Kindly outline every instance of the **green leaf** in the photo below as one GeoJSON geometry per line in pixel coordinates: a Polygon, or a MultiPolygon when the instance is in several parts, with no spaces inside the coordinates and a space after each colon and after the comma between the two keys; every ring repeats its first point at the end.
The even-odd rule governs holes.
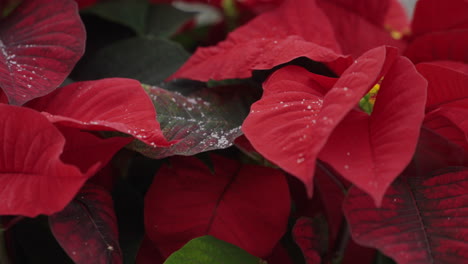
{"type": "Polygon", "coordinates": [[[179,140],[179,142],[167,148],[149,146],[139,141],[134,141],[130,147],[146,156],[157,159],[175,155],[192,155],[206,151],[226,148],[232,145],[234,140],[242,134],[241,126],[249,111],[250,105],[259,98],[261,90],[246,85],[240,86],[228,86],[208,88],[202,83],[184,80],[178,80],[168,84],[164,88],[153,86],[147,86],[146,89],[156,108],[158,120],[164,135],[169,140],[179,140]]]}
{"type": "Polygon", "coordinates": [[[161,5],[151,5],[148,12],[147,23],[147,28],[146,33],[153,36],[160,37],[170,37],[175,33],[188,21],[194,17],[195,13],[191,13],[182,11],[170,5],[159,4],[161,5]]]}
{"type": "Polygon", "coordinates": [[[123,77],[136,79],[143,83],[157,85],[173,73],[188,59],[189,55],[180,45],[168,40],[160,39],[154,39],[138,37],[128,39],[119,41],[102,49],[96,53],[96,55],[89,59],[81,69],[78,79],[96,79],[112,77],[123,77]]]}
{"type": "Polygon", "coordinates": [[[136,1],[135,0],[131,1],[114,1],[100,2],[83,11],[86,13],[90,13],[110,21],[121,24],[130,28],[140,35],[144,35],[146,31],[146,15],[148,11],[149,7],[149,3],[144,0],[140,0],[136,1]]]}
{"type": "Polygon", "coordinates": [[[180,249],[172,254],[163,264],[222,264],[266,264],[267,262],[250,254],[243,249],[211,236],[205,236],[193,239],[180,249]]]}

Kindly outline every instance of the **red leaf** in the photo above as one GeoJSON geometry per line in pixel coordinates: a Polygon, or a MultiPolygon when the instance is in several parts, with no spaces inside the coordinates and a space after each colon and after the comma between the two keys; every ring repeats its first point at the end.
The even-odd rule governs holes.
{"type": "Polygon", "coordinates": [[[322,259],[321,256],[322,254],[326,253],[328,245],[328,239],[327,228],[324,219],[317,218],[313,219],[302,217],[297,220],[294,226],[292,231],[293,239],[301,249],[305,259],[306,264],[320,264],[322,259]]]}
{"type": "Polygon", "coordinates": [[[75,2],[71,0],[35,0],[33,1],[25,1],[6,18],[0,22],[0,48],[2,52],[0,59],[0,86],[8,97],[10,103],[20,105],[32,99],[47,94],[59,86],[65,79],[84,52],[85,42],[85,30],[78,13],[75,2]]]}
{"type": "Polygon", "coordinates": [[[402,176],[392,184],[383,200],[381,208],[375,208],[372,199],[356,188],[351,189],[344,204],[345,214],[349,222],[353,239],[362,245],[377,248],[394,259],[400,264],[453,263],[464,263],[468,257],[468,238],[466,230],[468,230],[468,170],[458,172],[453,172],[432,177],[428,176],[422,177],[402,176]]]}
{"type": "Polygon", "coordinates": [[[0,153],[0,186],[4,186],[0,192],[0,215],[22,215],[32,217],[42,214],[51,214],[63,209],[78,191],[86,180],[96,171],[99,164],[95,164],[83,175],[77,167],[64,163],[59,159],[66,141],[59,131],[42,115],[30,109],[0,104],[0,122],[1,126],[0,133],[1,144],[0,153]]]}
{"type": "Polygon", "coordinates": [[[391,4],[389,0],[379,0],[381,1],[367,0],[356,1],[350,0],[319,0],[319,5],[327,15],[335,33],[335,36],[344,54],[351,54],[356,57],[361,55],[365,52],[375,47],[383,45],[388,45],[403,48],[406,44],[402,41],[393,39],[390,33],[384,27],[384,20],[391,4]]]}
{"type": "Polygon", "coordinates": [[[166,257],[193,238],[205,235],[211,235],[240,247],[254,255],[263,257],[268,256],[286,230],[290,207],[289,193],[285,177],[280,171],[269,168],[251,165],[241,165],[235,161],[217,156],[212,156],[214,167],[214,174],[200,161],[192,157],[175,157],[171,159],[172,168],[164,165],[157,174],[145,198],[145,224],[147,234],[159,249],[162,255],[166,257]]]}
{"type": "MultiPolygon", "coordinates": [[[[304,69],[296,66],[287,66],[273,73],[264,85],[264,93],[262,99],[251,105],[251,112],[244,122],[242,129],[254,148],[267,158],[288,172],[299,178],[306,186],[310,196],[312,192],[312,181],[315,165],[315,159],[326,143],[331,133],[347,114],[379,79],[393,61],[396,55],[393,49],[387,51],[383,46],[369,51],[348,68],[336,82],[331,89],[322,85],[324,78],[308,72],[304,69]]],[[[329,81],[325,86],[334,82],[329,81]]]]}
{"type": "Polygon", "coordinates": [[[464,0],[451,0],[449,4],[443,2],[438,0],[419,0],[416,5],[412,23],[412,33],[416,36],[431,32],[452,30],[459,29],[468,29],[468,1],[464,0]]]}
{"type": "Polygon", "coordinates": [[[446,60],[453,60],[468,63],[468,49],[466,48],[468,45],[468,29],[463,30],[456,30],[445,32],[437,32],[423,35],[414,39],[408,46],[404,54],[415,63],[427,61],[446,60]]]}
{"type": "Polygon", "coordinates": [[[386,190],[392,182],[405,168],[411,160],[415,151],[423,118],[426,98],[426,88],[427,82],[416,72],[415,68],[409,60],[403,57],[398,57],[385,76],[378,94],[374,109],[370,116],[362,112],[353,111],[343,120],[333,132],[319,156],[319,158],[328,163],[345,178],[372,196],[378,206],[386,190]]]}
{"type": "Polygon", "coordinates": [[[120,78],[110,78],[101,80],[80,82],[74,83],[59,89],[45,97],[39,98],[29,103],[28,106],[42,112],[50,121],[67,126],[88,130],[111,131],[117,131],[131,135],[145,143],[155,147],[172,145],[164,137],[156,118],[156,112],[150,99],[143,89],[140,83],[136,80],[120,78]]]}
{"type": "Polygon", "coordinates": [[[341,72],[348,64],[346,57],[338,56],[334,51],[340,51],[337,45],[332,28],[323,12],[316,6],[315,1],[303,0],[287,0],[278,8],[270,12],[264,13],[231,33],[226,40],[213,47],[199,48],[195,53],[171,78],[185,78],[206,81],[211,79],[218,80],[250,77],[252,70],[270,69],[299,57],[305,57],[325,64],[336,72],[341,72]]]}
{"type": "Polygon", "coordinates": [[[95,185],[86,184],[80,191],[72,202],[63,210],[49,217],[49,221],[51,229],[55,237],[65,251],[76,264],[92,264],[113,263],[117,264],[122,263],[122,257],[118,241],[118,235],[117,220],[114,211],[112,198],[106,190],[95,185]]]}
{"type": "Polygon", "coordinates": [[[100,138],[90,133],[77,130],[79,129],[64,127],[59,127],[60,132],[63,134],[66,140],[64,151],[61,156],[61,159],[66,163],[75,165],[83,172],[87,171],[93,164],[100,163],[99,169],[104,167],[112,158],[116,152],[122,148],[132,140],[131,138],[116,137],[105,139],[100,138]]]}
{"type": "MultiPolygon", "coordinates": [[[[426,111],[429,112],[442,106],[459,107],[466,108],[468,101],[468,91],[466,87],[468,83],[468,75],[455,69],[450,68],[444,65],[432,63],[421,63],[416,66],[419,73],[428,81],[426,111]]],[[[461,69],[464,65],[457,65],[461,69]]]]}
{"type": "MultiPolygon", "coordinates": [[[[418,71],[429,81],[428,92],[428,98],[426,106],[427,113],[424,121],[424,125],[430,128],[439,134],[468,150],[468,143],[467,139],[468,131],[468,121],[466,117],[468,113],[467,102],[468,93],[466,89],[466,84],[468,84],[468,75],[453,68],[453,62],[449,67],[439,63],[422,63],[417,66],[418,71]]],[[[456,65],[463,70],[463,64],[456,65]]]]}

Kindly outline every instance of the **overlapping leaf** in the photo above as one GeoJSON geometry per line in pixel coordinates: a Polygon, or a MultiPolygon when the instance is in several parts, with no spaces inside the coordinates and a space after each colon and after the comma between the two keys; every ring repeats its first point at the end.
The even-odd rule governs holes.
{"type": "Polygon", "coordinates": [[[200,152],[230,147],[238,136],[242,135],[240,126],[247,115],[249,105],[258,97],[252,87],[244,86],[219,87],[208,88],[199,83],[181,81],[166,85],[166,89],[154,86],[146,88],[155,106],[163,134],[168,140],[179,141],[173,145],[165,148],[156,148],[136,142],[131,147],[149,157],[156,158],[161,158],[174,155],[193,155],[200,152]]]}
{"type": "Polygon", "coordinates": [[[95,185],[88,184],[83,187],[72,202],[62,211],[50,216],[49,221],[51,229],[55,237],[62,247],[73,260],[77,264],[123,263],[118,240],[117,221],[114,213],[112,197],[106,190],[95,185]]]}
{"type": "Polygon", "coordinates": [[[171,166],[164,166],[158,172],[145,199],[145,223],[147,235],[154,242],[161,252],[166,257],[178,249],[191,239],[204,235],[211,235],[240,247],[252,254],[261,257],[268,256],[286,230],[290,207],[289,193],[285,177],[280,171],[269,168],[251,165],[241,165],[235,161],[213,155],[214,173],[200,161],[193,157],[179,157],[171,159],[171,166]]]}
{"type": "Polygon", "coordinates": [[[468,257],[468,238],[467,234],[468,226],[468,170],[457,171],[435,176],[426,175],[422,177],[412,175],[406,175],[397,179],[389,189],[383,200],[381,208],[375,208],[371,198],[356,188],[351,189],[344,204],[344,211],[349,222],[353,239],[363,245],[377,248],[400,264],[451,263],[463,263],[468,257]]]}
{"type": "Polygon", "coordinates": [[[314,219],[303,217],[297,220],[293,228],[292,232],[294,240],[301,249],[305,259],[306,264],[320,264],[322,260],[321,255],[327,251],[328,242],[327,239],[327,229],[326,224],[324,227],[324,220],[318,217],[314,219]]]}
{"type": "Polygon", "coordinates": [[[163,39],[151,38],[135,37],[116,42],[100,50],[82,66],[77,74],[79,79],[88,80],[104,78],[120,77],[136,79],[143,83],[157,85],[173,73],[188,59],[189,55],[181,46],[173,42],[163,39]]]}
{"type": "Polygon", "coordinates": [[[415,151],[423,118],[426,99],[426,93],[427,81],[419,75],[409,60],[403,57],[398,57],[384,77],[373,111],[370,116],[362,112],[351,112],[338,126],[332,133],[319,157],[326,162],[347,179],[373,197],[378,206],[386,190],[392,182],[405,168],[410,162],[415,151]]]}
{"type": "MultiPolygon", "coordinates": [[[[395,51],[380,47],[367,52],[348,68],[336,82],[308,72],[304,69],[293,66],[284,67],[273,74],[264,85],[264,94],[261,100],[252,105],[251,112],[243,124],[243,131],[257,151],[304,182],[310,195],[312,191],[312,179],[315,168],[315,159],[325,145],[332,132],[364,95],[390,67],[396,56],[395,51]]],[[[350,151],[354,152],[355,149],[344,151],[343,155],[350,151]]],[[[344,164],[332,164],[335,168],[344,164]]],[[[366,167],[362,172],[367,171],[364,175],[369,173],[366,167]]],[[[342,150],[341,146],[333,151],[342,150]]],[[[366,155],[371,155],[366,150],[366,155]]],[[[353,138],[352,142],[358,142],[353,138]]]]}
{"type": "Polygon", "coordinates": [[[99,163],[93,165],[85,173],[81,173],[78,167],[64,163],[60,158],[66,141],[61,134],[44,116],[30,109],[0,104],[0,122],[2,129],[0,129],[1,148],[0,159],[0,184],[3,188],[0,192],[0,215],[22,215],[32,217],[42,214],[51,214],[61,210],[74,196],[85,182],[97,169],[99,163]]]}
{"type": "Polygon", "coordinates": [[[120,78],[109,78],[100,80],[74,83],[58,90],[46,96],[30,102],[28,106],[41,112],[52,122],[58,123],[67,126],[90,130],[107,131],[116,131],[131,135],[145,143],[154,146],[168,146],[172,143],[166,141],[160,129],[160,126],[156,118],[156,113],[150,99],[138,81],[120,78]]]}
{"type": "Polygon", "coordinates": [[[449,4],[436,0],[421,0],[417,2],[414,13],[414,17],[412,21],[412,35],[417,36],[432,32],[453,30],[462,29],[468,29],[468,18],[466,14],[468,13],[468,2],[465,0],[452,0],[449,4]]]}
{"type": "Polygon", "coordinates": [[[20,105],[34,98],[47,94],[59,86],[65,79],[84,52],[85,40],[85,31],[77,10],[75,2],[71,0],[39,0],[35,1],[25,1],[6,18],[0,22],[0,86],[8,97],[10,103],[20,105]]]}
{"type": "Polygon", "coordinates": [[[262,14],[245,25],[232,32],[226,40],[213,47],[199,48],[195,53],[171,78],[185,78],[203,81],[242,78],[250,78],[252,70],[270,69],[276,66],[300,57],[306,57],[315,61],[322,62],[339,74],[349,64],[345,58],[335,53],[340,51],[335,39],[333,30],[326,17],[314,1],[302,0],[288,0],[275,10],[262,14]]]}
{"type": "MultiPolygon", "coordinates": [[[[399,40],[393,39],[390,33],[384,27],[385,18],[392,2],[388,0],[375,1],[371,0],[362,0],[357,2],[350,0],[318,0],[317,2],[327,15],[330,22],[335,33],[336,38],[344,54],[351,54],[355,56],[359,56],[368,50],[381,45],[389,45],[401,48],[405,46],[404,42],[399,40]]],[[[404,15],[401,19],[406,20],[405,13],[399,13],[404,15]]]]}

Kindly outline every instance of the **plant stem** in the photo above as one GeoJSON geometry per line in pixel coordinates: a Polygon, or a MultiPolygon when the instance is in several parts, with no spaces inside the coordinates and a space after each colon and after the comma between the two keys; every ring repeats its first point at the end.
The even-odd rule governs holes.
{"type": "Polygon", "coordinates": [[[4,229],[0,218],[0,263],[5,264],[11,264],[11,262],[8,256],[7,249],[6,251],[6,246],[4,237],[4,233],[6,230],[4,229]]]}
{"type": "Polygon", "coordinates": [[[331,263],[332,262],[333,264],[337,264],[341,263],[344,257],[346,249],[348,245],[350,238],[350,236],[349,227],[345,218],[343,216],[343,218],[337,238],[331,263]]]}

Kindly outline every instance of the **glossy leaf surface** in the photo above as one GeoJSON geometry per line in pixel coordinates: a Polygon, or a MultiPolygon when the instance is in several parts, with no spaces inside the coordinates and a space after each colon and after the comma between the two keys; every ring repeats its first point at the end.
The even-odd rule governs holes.
{"type": "Polygon", "coordinates": [[[405,175],[396,180],[390,188],[383,200],[381,208],[374,208],[371,198],[356,188],[351,189],[344,203],[344,212],[349,222],[353,239],[362,245],[379,249],[386,255],[392,257],[398,264],[449,263],[463,263],[468,257],[468,237],[466,233],[468,229],[468,174],[466,170],[434,176],[427,176],[421,177],[410,175],[405,175]]]}
{"type": "Polygon", "coordinates": [[[11,104],[20,105],[34,98],[42,96],[52,91],[60,85],[71,71],[78,59],[83,55],[85,43],[85,30],[78,13],[75,2],[71,0],[37,0],[33,1],[25,1],[6,18],[0,22],[0,86],[7,96],[11,104]]]}
{"type": "Polygon", "coordinates": [[[51,229],[55,237],[62,247],[73,260],[77,264],[92,264],[113,263],[117,264],[122,263],[122,258],[118,241],[117,221],[114,213],[112,197],[106,190],[96,185],[89,184],[84,186],[68,206],[62,211],[50,216],[49,221],[51,229]]]}
{"type": "Polygon", "coordinates": [[[241,165],[236,161],[216,156],[212,156],[214,167],[214,174],[200,161],[193,157],[175,157],[171,159],[171,167],[165,165],[158,171],[145,199],[145,225],[147,234],[160,250],[163,256],[167,256],[180,248],[191,239],[205,235],[211,235],[240,247],[255,256],[264,257],[269,255],[285,231],[290,209],[289,193],[285,177],[280,171],[269,168],[251,165],[241,165]]]}

